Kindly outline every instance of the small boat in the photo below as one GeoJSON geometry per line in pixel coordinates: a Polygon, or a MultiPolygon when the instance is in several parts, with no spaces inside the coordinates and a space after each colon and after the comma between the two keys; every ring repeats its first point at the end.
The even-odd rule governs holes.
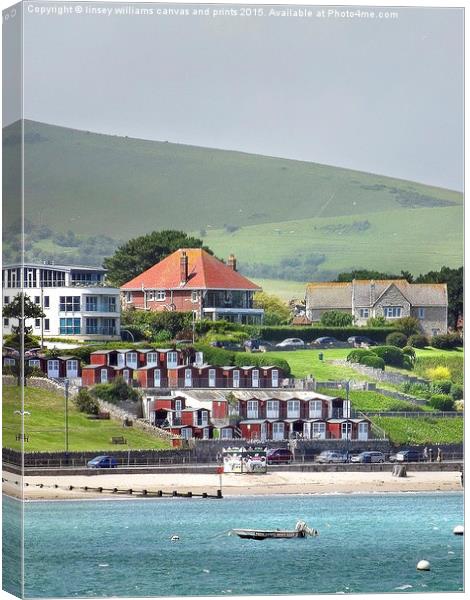
{"type": "Polygon", "coordinates": [[[231,535],[236,535],[241,538],[246,539],[262,540],[267,539],[280,539],[303,538],[309,536],[314,537],[319,535],[318,531],[307,526],[307,524],[303,521],[298,521],[294,530],[279,530],[281,529],[271,530],[245,529],[232,529],[230,532],[231,535]]]}

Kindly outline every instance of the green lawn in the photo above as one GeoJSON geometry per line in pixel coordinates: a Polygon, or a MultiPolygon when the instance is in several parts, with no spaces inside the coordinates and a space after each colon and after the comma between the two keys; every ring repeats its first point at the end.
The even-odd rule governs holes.
{"type": "Polygon", "coordinates": [[[393,443],[400,444],[433,444],[462,443],[464,434],[463,423],[463,418],[435,418],[429,417],[410,418],[400,417],[374,417],[370,420],[386,432],[386,434],[393,443]]]}
{"type": "MultiPolygon", "coordinates": [[[[387,397],[377,392],[371,391],[358,391],[352,390],[349,394],[352,407],[359,411],[367,412],[408,411],[412,411],[433,410],[429,407],[425,406],[419,406],[412,403],[387,397]]],[[[334,390],[334,395],[345,398],[347,392],[343,389],[334,390]]],[[[323,389],[319,388],[318,391],[327,395],[331,395],[333,390],[326,388],[323,389]]]]}
{"type": "MultiPolygon", "coordinates": [[[[85,414],[78,412],[73,402],[69,400],[69,450],[74,451],[98,451],[137,449],[162,449],[171,447],[169,442],[155,437],[137,429],[128,428],[124,430],[120,422],[112,420],[89,420],[85,414]],[[127,439],[128,445],[113,445],[110,438],[123,436],[127,439]]],[[[25,411],[29,411],[31,415],[25,415],[25,434],[29,436],[29,441],[25,443],[25,451],[57,451],[64,450],[64,434],[65,412],[64,397],[60,394],[30,387],[25,388],[25,411]]],[[[21,408],[20,388],[13,386],[3,386],[3,446],[20,450],[20,445],[14,437],[21,431],[21,416],[14,413],[21,408]]]]}

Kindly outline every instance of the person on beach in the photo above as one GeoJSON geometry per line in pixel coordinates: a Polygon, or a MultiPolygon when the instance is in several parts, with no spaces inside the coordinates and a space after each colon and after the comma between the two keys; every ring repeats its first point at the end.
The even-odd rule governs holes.
{"type": "Polygon", "coordinates": [[[423,457],[424,461],[428,461],[428,449],[426,446],[423,451],[423,457]]]}
{"type": "Polygon", "coordinates": [[[437,462],[442,462],[442,452],[440,448],[438,448],[437,453],[437,462]]]}

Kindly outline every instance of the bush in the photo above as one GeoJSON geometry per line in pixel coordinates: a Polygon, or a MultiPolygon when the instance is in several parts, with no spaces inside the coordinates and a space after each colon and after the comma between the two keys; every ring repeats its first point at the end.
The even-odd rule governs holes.
{"type": "Polygon", "coordinates": [[[408,345],[415,348],[424,348],[429,345],[429,341],[427,337],[425,335],[421,334],[415,334],[408,337],[408,345]]]}
{"type": "Polygon", "coordinates": [[[89,414],[93,414],[95,415],[99,413],[99,404],[97,400],[91,396],[89,392],[85,389],[81,389],[78,393],[74,400],[75,403],[79,411],[89,414]]]}
{"type": "Polygon", "coordinates": [[[365,355],[359,360],[360,364],[374,368],[384,370],[385,368],[385,363],[383,359],[377,356],[373,355],[365,355]]]}
{"type": "Polygon", "coordinates": [[[443,334],[441,335],[437,335],[432,337],[430,342],[431,346],[437,349],[452,349],[457,347],[461,347],[463,343],[460,334],[443,334]]]}
{"type": "Polygon", "coordinates": [[[373,328],[390,327],[394,327],[394,323],[393,323],[388,320],[383,316],[378,316],[376,317],[370,317],[367,321],[367,327],[373,328]]]}
{"type": "Polygon", "coordinates": [[[451,379],[451,373],[449,368],[445,366],[435,366],[437,367],[426,369],[426,377],[432,381],[443,380],[451,379]]]}
{"type": "Polygon", "coordinates": [[[408,355],[404,354],[403,359],[403,368],[408,370],[412,370],[413,368],[413,362],[412,358],[408,355]]]}
{"type": "Polygon", "coordinates": [[[412,362],[413,362],[413,364],[416,359],[416,353],[414,349],[410,346],[406,346],[402,349],[404,354],[405,355],[409,356],[412,362]]]}
{"type": "Polygon", "coordinates": [[[320,320],[321,324],[327,327],[348,327],[352,325],[354,319],[352,314],[348,313],[338,310],[330,310],[323,313],[320,320]]]}
{"type": "Polygon", "coordinates": [[[159,331],[152,337],[152,342],[157,343],[164,343],[168,342],[172,340],[172,337],[171,332],[166,329],[163,329],[159,331]]]}
{"type": "Polygon", "coordinates": [[[419,320],[414,317],[403,317],[394,321],[395,329],[399,331],[408,337],[415,334],[419,333],[421,328],[420,325],[419,320]]]}
{"type": "Polygon", "coordinates": [[[125,383],[124,379],[121,377],[116,377],[113,382],[105,384],[98,384],[92,388],[92,394],[97,397],[105,401],[112,403],[116,403],[127,400],[136,401],[138,400],[139,396],[138,392],[131,386],[125,383]]]}
{"type": "Polygon", "coordinates": [[[402,385],[402,390],[404,393],[420,397],[425,399],[429,399],[431,395],[429,388],[426,384],[417,383],[413,383],[408,381],[402,385]]]}
{"type": "Polygon", "coordinates": [[[363,358],[367,356],[371,356],[372,357],[376,356],[371,350],[367,349],[358,348],[353,350],[347,355],[347,361],[350,362],[357,363],[361,363],[363,358]]]}
{"type": "Polygon", "coordinates": [[[450,394],[452,385],[452,382],[449,380],[436,380],[431,384],[431,389],[432,393],[437,394],[450,394]]]}
{"type": "Polygon", "coordinates": [[[431,406],[437,410],[444,411],[454,411],[454,401],[451,395],[443,394],[436,394],[432,395],[429,401],[431,406]]]}
{"type": "Polygon", "coordinates": [[[400,332],[394,332],[389,334],[386,338],[386,344],[390,346],[395,346],[399,348],[403,348],[405,347],[407,343],[407,339],[406,335],[400,332]]]}
{"type": "Polygon", "coordinates": [[[452,384],[451,388],[450,389],[450,394],[454,400],[459,400],[463,399],[463,386],[458,384],[452,384]]]}
{"type": "Polygon", "coordinates": [[[404,355],[402,350],[394,346],[378,346],[373,348],[374,355],[375,354],[383,359],[386,365],[402,368],[404,363],[404,355]]]}
{"type": "Polygon", "coordinates": [[[454,406],[455,410],[461,412],[464,410],[464,401],[462,400],[457,400],[456,402],[455,400],[454,406]]]}

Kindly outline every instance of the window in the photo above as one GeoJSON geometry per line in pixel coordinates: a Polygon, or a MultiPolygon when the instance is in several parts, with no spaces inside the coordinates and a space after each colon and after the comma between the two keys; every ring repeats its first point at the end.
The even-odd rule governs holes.
{"type": "Polygon", "coordinates": [[[180,399],[175,399],[175,411],[181,411],[182,409],[182,400],[180,399]]]}
{"type": "Polygon", "coordinates": [[[44,308],[50,308],[50,297],[48,296],[44,296],[44,308]]]}
{"type": "Polygon", "coordinates": [[[156,290],[155,293],[155,300],[158,301],[165,301],[166,299],[166,291],[164,290],[156,290]]]}
{"type": "Polygon", "coordinates": [[[191,296],[191,302],[196,303],[197,303],[199,299],[198,292],[196,291],[192,291],[191,296]]]}
{"type": "Polygon", "coordinates": [[[224,428],[222,429],[221,430],[221,439],[232,439],[233,437],[233,433],[231,428],[224,428]]]}
{"type": "Polygon", "coordinates": [[[368,318],[369,316],[369,308],[362,308],[360,309],[359,310],[359,314],[360,318],[368,318]]]}
{"type": "Polygon", "coordinates": [[[7,327],[9,326],[9,318],[4,318],[3,321],[4,326],[7,327]]]}
{"type": "Polygon", "coordinates": [[[425,317],[425,308],[423,307],[419,307],[418,310],[418,318],[420,319],[424,319],[425,317]]]}
{"type": "Polygon", "coordinates": [[[258,401],[254,400],[249,400],[247,403],[247,418],[250,419],[257,419],[258,417],[258,401]]]}
{"type": "Polygon", "coordinates": [[[99,310],[98,309],[98,300],[97,296],[87,296],[86,299],[86,311],[91,311],[91,312],[99,310]]]}
{"type": "Polygon", "coordinates": [[[96,318],[87,318],[86,321],[86,333],[91,335],[92,334],[97,334],[98,332],[98,319],[96,318]]]}
{"type": "Polygon", "coordinates": [[[29,366],[32,368],[40,368],[40,360],[38,359],[30,359],[29,362],[29,366]]]}
{"type": "Polygon", "coordinates": [[[147,354],[147,365],[157,365],[158,363],[158,353],[154,352],[151,352],[147,354]]]}
{"type": "Polygon", "coordinates": [[[384,307],[384,317],[389,318],[400,318],[402,313],[402,307],[396,306],[386,306],[388,307],[384,307]]]}
{"type": "Polygon", "coordinates": [[[34,299],[34,303],[36,304],[40,304],[40,296],[35,296],[34,299]]]}
{"type": "Polygon", "coordinates": [[[132,302],[133,298],[132,292],[126,292],[125,295],[125,301],[129,303],[130,302],[132,302]]]}
{"type": "Polygon", "coordinates": [[[73,312],[73,311],[78,312],[80,311],[80,296],[60,296],[59,309],[60,311],[73,312]]]}
{"type": "Polygon", "coordinates": [[[149,290],[148,292],[147,290],[147,300],[150,301],[154,301],[155,299],[155,294],[153,290],[149,290]]]}
{"type": "Polygon", "coordinates": [[[192,429],[188,428],[182,428],[181,431],[181,435],[183,439],[188,439],[192,438],[192,429]]]}
{"type": "Polygon", "coordinates": [[[7,366],[12,366],[16,364],[16,362],[14,358],[5,358],[4,361],[4,365],[7,366]]]}
{"type": "Polygon", "coordinates": [[[272,433],[273,440],[283,440],[284,438],[284,423],[280,422],[276,422],[278,423],[273,423],[273,435],[272,433]]]}
{"type": "Polygon", "coordinates": [[[35,321],[35,325],[34,325],[36,329],[40,328],[41,324],[41,320],[40,318],[36,318],[35,321]]]}
{"type": "Polygon", "coordinates": [[[127,354],[127,366],[129,366],[135,369],[137,368],[137,353],[135,352],[131,352],[127,354]]]}
{"type": "Polygon", "coordinates": [[[108,299],[108,312],[117,312],[116,309],[116,297],[114,296],[110,296],[108,299]]]}
{"type": "Polygon", "coordinates": [[[275,400],[268,400],[267,403],[267,411],[266,416],[268,419],[271,418],[279,418],[279,401],[275,400]]]}
{"type": "Polygon", "coordinates": [[[322,402],[317,400],[312,400],[310,401],[309,402],[309,418],[321,418],[322,416],[322,402]]]}
{"type": "Polygon", "coordinates": [[[5,296],[4,299],[4,304],[6,305],[10,303],[10,299],[9,296],[5,296]]]}
{"type": "Polygon", "coordinates": [[[168,352],[167,357],[167,368],[176,368],[178,365],[178,356],[177,352],[168,352]]]}
{"type": "Polygon", "coordinates": [[[290,418],[299,418],[300,416],[300,401],[298,400],[290,400],[288,401],[287,412],[287,417],[290,418]]]}
{"type": "Polygon", "coordinates": [[[45,331],[49,331],[50,329],[50,319],[46,318],[44,320],[44,329],[45,331]]]}
{"type": "Polygon", "coordinates": [[[80,334],[81,330],[80,322],[81,322],[80,318],[60,318],[60,327],[59,332],[61,335],[74,334],[80,334]]]}

